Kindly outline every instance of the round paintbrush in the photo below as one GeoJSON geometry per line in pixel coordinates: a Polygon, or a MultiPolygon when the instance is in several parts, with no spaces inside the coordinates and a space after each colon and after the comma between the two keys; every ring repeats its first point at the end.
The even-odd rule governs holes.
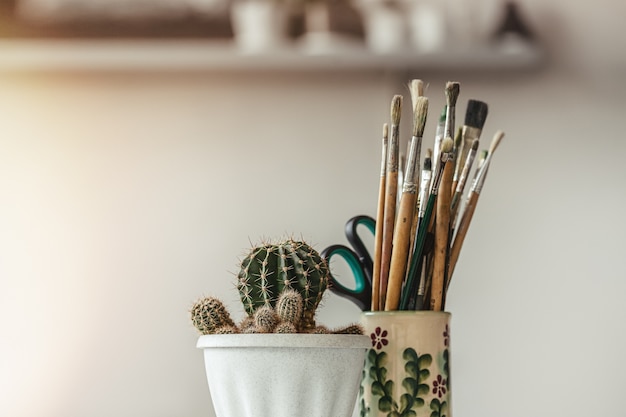
{"type": "Polygon", "coordinates": [[[379,309],[383,310],[387,292],[387,285],[391,259],[394,223],[395,223],[398,181],[399,147],[399,128],[402,106],[402,95],[395,95],[392,100],[391,107],[391,126],[388,147],[388,151],[386,169],[386,177],[383,224],[383,239],[381,253],[380,289],[379,298],[379,309]]]}
{"type": "Polygon", "coordinates": [[[381,308],[379,306],[380,290],[380,277],[383,235],[385,191],[386,187],[386,168],[388,141],[389,124],[384,123],[383,127],[382,146],[381,167],[379,188],[377,214],[377,219],[375,231],[375,238],[374,255],[372,279],[372,300],[371,311],[377,311],[381,308]]]}
{"type": "Polygon", "coordinates": [[[433,272],[431,284],[430,310],[439,311],[443,310],[443,292],[447,276],[447,263],[449,248],[450,226],[450,215],[451,195],[449,191],[451,187],[454,171],[453,159],[448,161],[445,165],[441,179],[440,189],[441,191],[438,195],[436,205],[435,236],[433,259],[433,272]]]}
{"type": "Polygon", "coordinates": [[[388,283],[388,288],[385,305],[385,311],[397,310],[400,299],[402,286],[405,276],[409,254],[410,236],[416,203],[417,193],[416,172],[419,168],[419,163],[421,144],[428,108],[428,99],[424,97],[417,97],[414,114],[414,123],[407,164],[402,190],[401,198],[394,230],[393,249],[390,264],[388,283]]]}
{"type": "MultiPolygon", "coordinates": [[[[466,236],[481,192],[487,175],[488,170],[493,154],[504,137],[504,132],[498,130],[493,138],[488,153],[477,174],[474,180],[459,224],[458,229],[451,248],[449,264],[449,277],[451,278],[458,260],[461,249],[466,236]]],[[[450,278],[447,284],[449,287],[450,278]]]]}

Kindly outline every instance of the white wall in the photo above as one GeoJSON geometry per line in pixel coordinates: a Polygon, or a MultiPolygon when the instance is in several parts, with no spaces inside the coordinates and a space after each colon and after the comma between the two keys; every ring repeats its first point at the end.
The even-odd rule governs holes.
{"type": "MultiPolygon", "coordinates": [[[[453,314],[454,413],[469,416],[620,415],[626,341],[624,329],[626,281],[622,270],[624,185],[623,96],[626,91],[622,2],[575,3],[564,1],[523,3],[552,51],[552,65],[545,71],[526,74],[471,74],[460,71],[406,74],[395,78],[380,74],[239,75],[213,74],[0,74],[0,415],[26,417],[121,417],[212,416],[213,411],[187,310],[199,295],[219,295],[240,315],[233,279],[239,257],[252,241],[291,232],[312,241],[319,248],[344,241],[343,225],[351,215],[375,212],[381,124],[387,120],[391,95],[406,92],[401,84],[413,76],[430,82],[431,109],[441,108],[445,80],[462,81],[460,102],[477,97],[491,104],[485,138],[502,128],[507,134],[494,162],[453,281],[447,307],[453,314]]],[[[318,318],[329,325],[358,320],[358,311],[348,302],[330,294],[318,318]]],[[[432,113],[426,135],[432,138],[435,118],[432,113]]]]}

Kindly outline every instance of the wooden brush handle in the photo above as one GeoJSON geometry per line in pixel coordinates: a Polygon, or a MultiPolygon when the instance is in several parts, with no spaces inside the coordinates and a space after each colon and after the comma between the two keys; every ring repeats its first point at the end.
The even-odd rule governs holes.
{"type": "Polygon", "coordinates": [[[402,195],[396,223],[394,231],[393,248],[390,264],[388,283],[388,287],[385,304],[385,311],[392,311],[397,310],[399,306],[403,282],[405,278],[407,263],[409,256],[411,233],[415,208],[416,193],[412,192],[404,192],[402,195]]]}
{"type": "Polygon", "coordinates": [[[392,249],[393,235],[396,208],[398,181],[398,171],[392,171],[387,173],[386,184],[384,213],[383,224],[383,238],[381,254],[380,282],[379,309],[383,310],[387,292],[387,287],[392,249]]]}
{"type": "MultiPolygon", "coordinates": [[[[475,192],[472,192],[469,197],[468,201],[463,212],[450,252],[449,267],[449,275],[452,277],[463,243],[467,233],[479,198],[479,194],[475,192]]],[[[447,286],[449,286],[450,279],[449,278],[447,286]]]]}
{"type": "Polygon", "coordinates": [[[372,281],[372,300],[371,311],[379,311],[380,309],[379,303],[380,299],[380,278],[383,240],[385,195],[386,188],[385,190],[386,175],[382,175],[380,179],[379,193],[378,197],[377,218],[375,233],[375,238],[374,255],[372,281]]]}
{"type": "Polygon", "coordinates": [[[451,199],[450,188],[454,171],[453,163],[449,160],[445,165],[441,181],[440,191],[437,197],[435,232],[435,239],[433,259],[433,273],[431,286],[430,309],[434,311],[441,311],[443,308],[443,293],[446,280],[448,252],[449,248],[450,218],[450,207],[451,199]]]}

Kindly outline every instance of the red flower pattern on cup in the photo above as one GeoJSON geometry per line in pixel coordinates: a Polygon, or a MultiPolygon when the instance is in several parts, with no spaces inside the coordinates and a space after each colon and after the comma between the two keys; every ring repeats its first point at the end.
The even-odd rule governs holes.
{"type": "Polygon", "coordinates": [[[440,375],[438,375],[436,379],[433,382],[433,386],[432,393],[436,395],[440,398],[444,395],[446,394],[447,390],[446,385],[447,387],[447,381],[440,375]]]}
{"type": "Polygon", "coordinates": [[[444,341],[444,345],[447,346],[448,346],[449,342],[449,335],[450,337],[449,328],[447,324],[446,323],[445,329],[443,333],[444,341]]]}
{"type": "Polygon", "coordinates": [[[372,346],[379,350],[384,346],[388,345],[388,341],[386,338],[388,334],[387,330],[383,330],[379,327],[377,327],[374,332],[370,334],[371,342],[372,340],[372,346]]]}

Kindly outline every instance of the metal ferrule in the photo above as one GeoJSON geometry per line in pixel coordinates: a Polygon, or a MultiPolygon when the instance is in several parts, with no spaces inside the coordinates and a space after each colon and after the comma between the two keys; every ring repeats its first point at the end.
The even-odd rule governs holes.
{"type": "Polygon", "coordinates": [[[387,159],[388,139],[389,138],[384,138],[382,142],[381,163],[381,177],[385,176],[386,172],[387,159]]]}
{"type": "Polygon", "coordinates": [[[387,166],[387,172],[397,172],[399,164],[399,128],[396,124],[391,127],[391,133],[389,139],[388,147],[387,166]]]}
{"type": "Polygon", "coordinates": [[[457,161],[457,168],[455,171],[455,175],[454,179],[457,180],[460,178],[460,172],[463,167],[459,165],[464,162],[471,148],[473,141],[480,138],[481,130],[477,128],[465,125],[462,128],[462,132],[461,151],[458,156],[457,161]]]}
{"type": "Polygon", "coordinates": [[[486,177],[491,158],[491,154],[488,154],[479,171],[476,177],[473,182],[471,191],[475,193],[479,195],[482,190],[486,177]]]}
{"type": "Polygon", "coordinates": [[[455,120],[455,106],[453,105],[451,106],[446,106],[446,117],[444,130],[444,134],[443,138],[454,138],[455,120]]]}
{"type": "Polygon", "coordinates": [[[405,171],[404,175],[403,188],[403,192],[417,193],[416,178],[416,173],[419,169],[419,160],[421,144],[421,138],[414,136],[412,136],[408,153],[408,157],[405,171]]]}
{"type": "Polygon", "coordinates": [[[423,218],[425,213],[427,202],[432,176],[432,171],[428,170],[423,170],[420,185],[418,200],[419,202],[418,217],[423,218]]]}
{"type": "Polygon", "coordinates": [[[452,151],[448,153],[443,153],[441,156],[441,163],[439,169],[435,173],[432,183],[432,189],[431,194],[436,195],[438,194],[440,184],[442,175],[446,164],[454,160],[452,151]]]}
{"type": "Polygon", "coordinates": [[[461,193],[463,190],[467,181],[471,167],[475,158],[476,152],[470,149],[467,155],[466,161],[461,172],[459,176],[457,185],[456,192],[461,193]]]}

